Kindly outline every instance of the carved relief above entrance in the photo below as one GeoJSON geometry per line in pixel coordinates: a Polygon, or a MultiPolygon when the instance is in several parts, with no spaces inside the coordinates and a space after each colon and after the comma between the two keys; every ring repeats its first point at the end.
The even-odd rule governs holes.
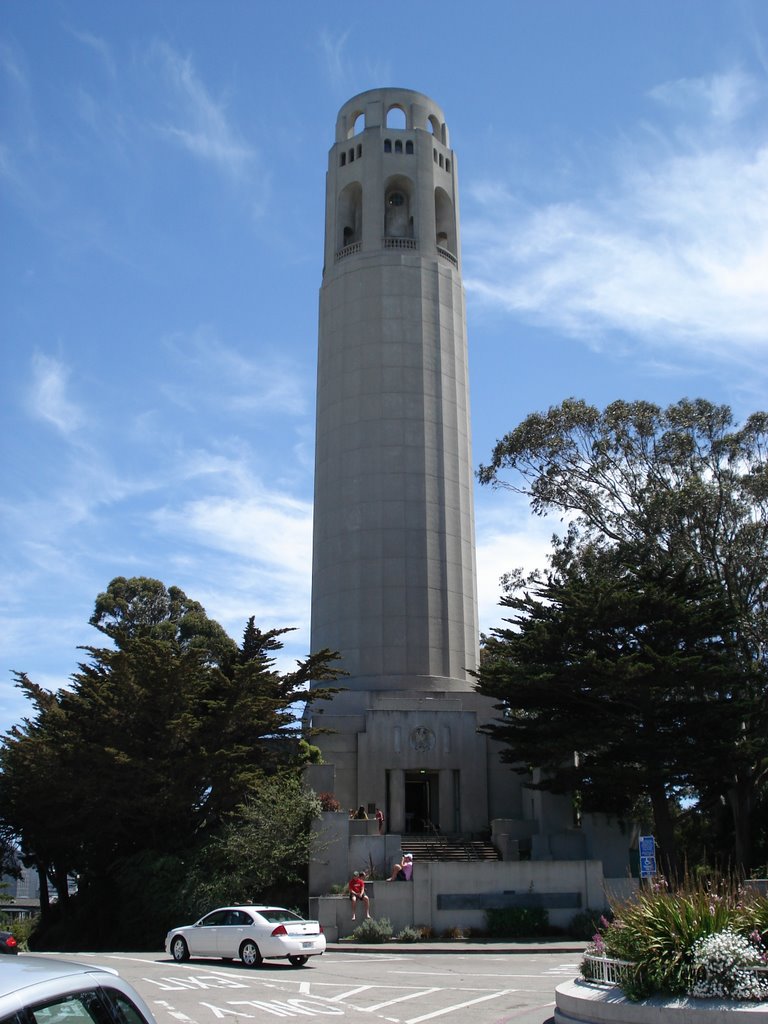
{"type": "Polygon", "coordinates": [[[426,752],[434,749],[436,741],[435,735],[429,728],[422,726],[418,726],[411,731],[409,739],[411,748],[418,752],[426,752]]]}

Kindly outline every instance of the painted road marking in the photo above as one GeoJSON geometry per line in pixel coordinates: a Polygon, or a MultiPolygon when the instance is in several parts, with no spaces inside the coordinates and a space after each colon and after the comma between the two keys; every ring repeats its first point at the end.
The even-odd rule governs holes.
{"type": "Polygon", "coordinates": [[[468,1001],[443,1008],[424,1015],[407,1020],[405,1024],[420,1024],[421,1021],[429,1020],[467,1007],[498,998],[516,991],[515,989],[505,989],[468,1001]]]}
{"type": "Polygon", "coordinates": [[[191,1022],[191,1024],[197,1024],[189,1016],[182,1012],[177,1010],[168,1002],[161,1000],[154,1000],[155,1005],[163,1007],[170,1016],[177,1020],[187,1022],[191,1022]]]}
{"type": "Polygon", "coordinates": [[[413,999],[432,994],[439,991],[444,991],[444,989],[438,988],[428,988],[408,994],[367,1007],[359,1008],[364,1012],[373,1012],[396,1003],[413,999]]]}
{"type": "Polygon", "coordinates": [[[348,998],[362,992],[367,991],[374,987],[379,987],[369,984],[354,988],[338,994],[335,996],[330,998],[328,1002],[340,1002],[347,998],[348,998]]]}

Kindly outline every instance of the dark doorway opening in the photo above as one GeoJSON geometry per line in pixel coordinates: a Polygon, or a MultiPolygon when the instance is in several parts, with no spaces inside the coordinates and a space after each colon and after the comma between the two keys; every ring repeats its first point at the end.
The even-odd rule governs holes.
{"type": "Polygon", "coordinates": [[[405,833],[419,833],[432,832],[438,827],[439,819],[438,786],[438,773],[425,771],[407,771],[405,775],[405,833]]]}

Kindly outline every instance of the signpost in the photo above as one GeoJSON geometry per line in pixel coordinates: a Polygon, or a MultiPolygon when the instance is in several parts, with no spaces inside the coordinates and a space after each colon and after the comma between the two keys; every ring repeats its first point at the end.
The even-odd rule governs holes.
{"type": "Polygon", "coordinates": [[[655,848],[655,839],[653,835],[639,836],[639,851],[640,873],[640,878],[649,878],[657,874],[657,870],[655,848]]]}

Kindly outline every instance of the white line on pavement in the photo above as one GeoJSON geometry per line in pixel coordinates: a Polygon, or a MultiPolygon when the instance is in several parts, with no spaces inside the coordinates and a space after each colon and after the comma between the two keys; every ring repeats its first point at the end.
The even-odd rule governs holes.
{"type": "Polygon", "coordinates": [[[509,994],[515,991],[515,989],[508,989],[488,994],[477,999],[471,1000],[443,1008],[424,1015],[407,1020],[405,1024],[420,1024],[421,1021],[429,1020],[467,1007],[473,1005],[509,994]]]}
{"type": "Polygon", "coordinates": [[[347,998],[362,992],[367,991],[376,986],[372,985],[363,985],[339,994],[326,1000],[329,1002],[340,1002],[347,998]]]}
{"type": "Polygon", "coordinates": [[[408,994],[370,1006],[359,1008],[364,1012],[373,1012],[396,1003],[432,994],[442,990],[439,988],[429,988],[408,994]]]}

